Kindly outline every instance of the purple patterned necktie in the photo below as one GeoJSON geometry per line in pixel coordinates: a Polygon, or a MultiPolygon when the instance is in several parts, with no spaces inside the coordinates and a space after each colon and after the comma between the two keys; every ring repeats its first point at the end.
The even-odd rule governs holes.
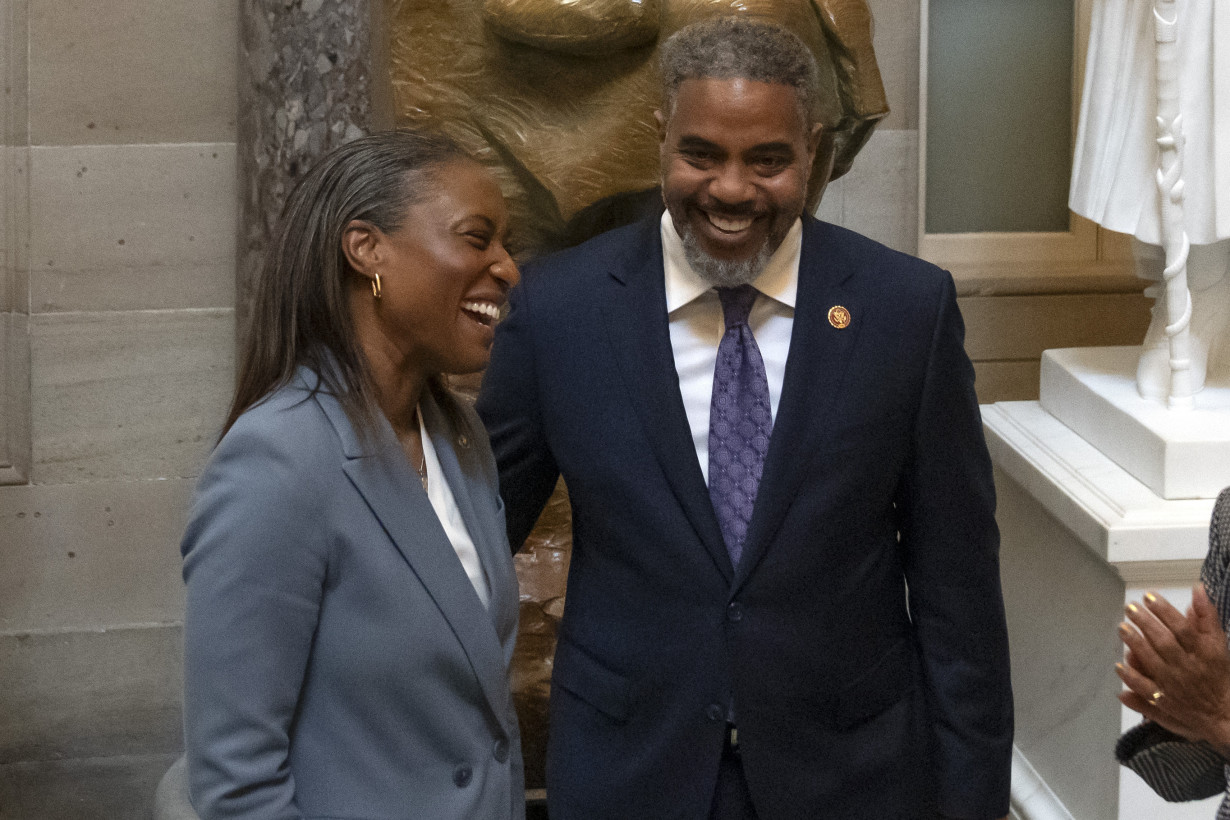
{"type": "Polygon", "coordinates": [[[732,288],[716,288],[722,304],[726,328],[718,348],[711,402],[709,444],[709,492],[733,565],[738,566],[762,473],[773,423],[766,371],[761,354],[746,320],[758,293],[750,284],[732,288]]]}

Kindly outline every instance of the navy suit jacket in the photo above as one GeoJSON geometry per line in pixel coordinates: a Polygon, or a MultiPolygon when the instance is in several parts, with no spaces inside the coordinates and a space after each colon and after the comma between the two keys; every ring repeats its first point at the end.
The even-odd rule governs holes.
{"type": "Polygon", "coordinates": [[[670,344],[658,221],[647,219],[528,266],[498,333],[478,406],[495,448],[512,544],[523,542],[560,473],[571,496],[574,537],[567,596],[554,668],[547,777],[551,820],[645,817],[704,820],[711,802],[728,713],[736,715],[744,769],[758,813],[764,820],[931,817],[936,808],[955,817],[988,818],[1007,814],[1012,731],[1008,652],[999,577],[993,484],[952,279],[946,272],[846,230],[805,217],[796,309],[782,395],[741,563],[729,560],[690,436],[670,344]],[[826,317],[839,304],[852,316],[848,327],[836,328],[826,317]]]}
{"type": "Polygon", "coordinates": [[[517,586],[497,490],[495,466],[482,427],[470,408],[458,405],[470,431],[456,431],[428,393],[420,405],[436,453],[489,580],[490,608],[484,608],[392,429],[382,415],[370,440],[362,440],[334,396],[310,390],[316,376],[302,367],[295,381],[241,416],[219,443],[201,477],[182,547],[187,594],[185,625],[185,728],[191,802],[204,820],[298,820],[302,818],[365,818],[385,820],[523,820],[525,804],[519,730],[507,679],[519,615],[517,586]]]}

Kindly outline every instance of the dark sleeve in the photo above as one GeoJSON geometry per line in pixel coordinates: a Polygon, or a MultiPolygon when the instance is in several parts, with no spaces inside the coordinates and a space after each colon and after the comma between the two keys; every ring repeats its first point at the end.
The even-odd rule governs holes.
{"type": "Polygon", "coordinates": [[[200,481],[182,547],[187,588],[184,634],[185,738],[192,803],[203,820],[260,818],[264,820],[298,820],[301,815],[295,804],[295,784],[289,766],[290,729],[304,679],[321,602],[327,562],[318,501],[303,485],[310,479],[288,445],[236,425],[219,446],[200,481]]]}
{"type": "Polygon", "coordinates": [[[1013,714],[1007,634],[1000,582],[994,485],[974,385],[974,370],[963,348],[964,330],[951,277],[944,274],[926,371],[914,426],[912,449],[898,497],[900,532],[908,588],[910,613],[921,654],[934,739],[933,755],[940,812],[945,816],[973,820],[1000,817],[1008,813],[1013,729],[1013,714]]]}
{"type": "Polygon", "coordinates": [[[1115,753],[1117,761],[1137,774],[1162,798],[1171,802],[1178,802],[1205,799],[1228,791],[1227,774],[1227,761],[1209,744],[1202,742],[1191,742],[1155,723],[1146,721],[1125,733],[1116,744],[1115,753]]]}
{"type": "Polygon", "coordinates": [[[1211,600],[1217,609],[1223,628],[1230,630],[1230,488],[1226,488],[1219,494],[1214,507],[1209,530],[1209,550],[1201,570],[1201,579],[1211,600]]]}
{"type": "Polygon", "coordinates": [[[477,409],[489,434],[499,471],[500,494],[505,502],[509,542],[514,551],[520,548],[536,522],[558,479],[559,469],[549,447],[543,421],[543,411],[534,345],[530,307],[525,286],[512,290],[509,313],[497,328],[490,364],[483,378],[477,409]]]}

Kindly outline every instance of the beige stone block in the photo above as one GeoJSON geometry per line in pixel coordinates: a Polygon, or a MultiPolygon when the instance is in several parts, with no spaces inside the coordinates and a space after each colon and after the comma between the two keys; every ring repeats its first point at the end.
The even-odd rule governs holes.
{"type": "Polygon", "coordinates": [[[1037,359],[1043,350],[1057,348],[1140,344],[1149,321],[1149,301],[1138,293],[1094,293],[1086,294],[962,297],[958,301],[966,326],[966,350],[974,360],[1004,360],[1037,359]]]}
{"type": "Polygon", "coordinates": [[[920,44],[920,6],[917,0],[868,0],[874,23],[873,42],[890,110],[888,117],[880,124],[882,128],[897,130],[916,130],[918,126],[920,44]]]}
{"type": "Polygon", "coordinates": [[[153,794],[159,779],[176,757],[163,754],[48,761],[0,765],[0,820],[149,820],[153,794]]]}
{"type": "Polygon", "coordinates": [[[233,304],[237,201],[235,191],[235,144],[209,144],[44,147],[31,149],[30,216],[30,283],[32,312],[155,309],[190,307],[228,307],[233,304]]]}
{"type": "Polygon", "coordinates": [[[95,480],[196,477],[223,421],[232,391],[234,321],[232,309],[38,315],[31,318],[32,480],[36,483],[71,483],[95,480]]]}
{"type": "Polygon", "coordinates": [[[102,625],[183,621],[183,589],[179,546],[195,481],[188,479],[169,480],[115,481],[65,485],[32,485],[0,489],[0,528],[4,544],[0,552],[0,632],[97,628],[102,625]]]}
{"type": "Polygon", "coordinates": [[[0,146],[0,209],[0,312],[14,311],[23,313],[28,311],[28,247],[30,227],[29,222],[29,148],[17,146],[0,146]]]}
{"type": "Polygon", "coordinates": [[[1026,360],[1024,361],[974,361],[976,379],[975,386],[979,404],[987,404],[1003,401],[1020,401],[1037,400],[1039,394],[1040,360],[1026,360]]]}
{"type": "Polygon", "coordinates": [[[229,142],[235,140],[238,3],[191,0],[109,0],[104,5],[92,0],[28,0],[30,36],[29,84],[31,144],[56,145],[181,142],[229,142]]]}
{"type": "Polygon", "coordinates": [[[24,483],[29,475],[30,457],[30,398],[28,317],[18,313],[0,313],[0,485],[24,483]]]}
{"type": "Polygon", "coordinates": [[[913,253],[917,250],[918,226],[918,135],[917,131],[877,130],[857,157],[851,170],[843,179],[843,225],[902,252],[913,253]]]}
{"type": "Polygon", "coordinates": [[[27,87],[28,0],[0,0],[0,87],[3,91],[0,101],[0,145],[27,145],[27,114],[28,110],[27,87]]]}
{"type": "Polygon", "coordinates": [[[173,754],[182,748],[182,627],[178,625],[153,625],[88,631],[0,633],[0,764],[115,755],[173,754]]]}

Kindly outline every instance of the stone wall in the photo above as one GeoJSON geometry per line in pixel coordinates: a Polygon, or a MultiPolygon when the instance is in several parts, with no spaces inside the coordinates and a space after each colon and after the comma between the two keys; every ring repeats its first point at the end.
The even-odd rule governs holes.
{"type": "Polygon", "coordinates": [[[181,748],[180,714],[182,589],[176,548],[192,484],[220,423],[231,386],[235,239],[235,4],[171,0],[0,0],[0,59],[4,76],[0,280],[3,450],[0,495],[0,819],[144,818],[157,779],[181,748]]]}

